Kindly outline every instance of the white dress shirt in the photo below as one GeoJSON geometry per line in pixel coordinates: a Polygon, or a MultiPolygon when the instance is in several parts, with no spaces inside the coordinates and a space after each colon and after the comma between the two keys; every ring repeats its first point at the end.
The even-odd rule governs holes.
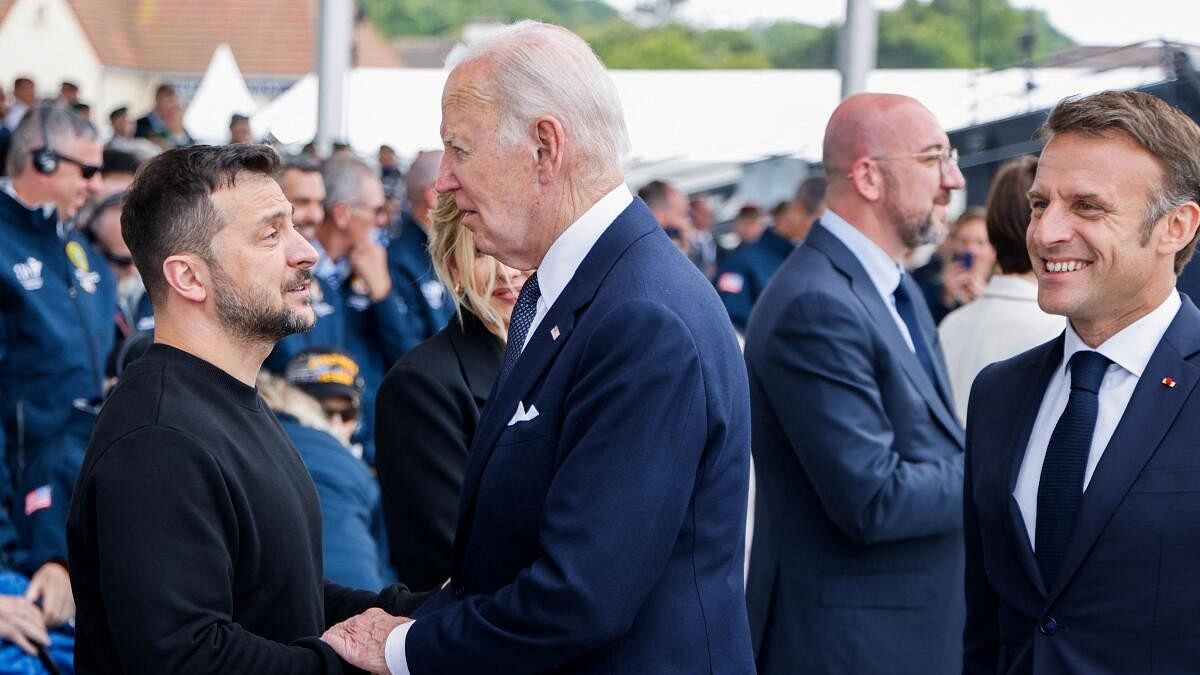
{"type": "Polygon", "coordinates": [[[904,268],[899,262],[892,259],[878,245],[832,210],[827,208],[819,222],[848,248],[865,270],[888,310],[894,322],[911,350],[915,351],[915,347],[907,326],[896,308],[894,294],[900,283],[904,268]]]}
{"type": "Polygon", "coordinates": [[[939,334],[954,398],[956,414],[964,424],[971,387],[978,373],[989,364],[1009,358],[1050,340],[1062,333],[1066,324],[1065,317],[1044,313],[1037,303],[1037,281],[1019,275],[997,275],[991,277],[981,296],[974,301],[950,312],[939,325],[939,334]]]}
{"type": "MultiPolygon", "coordinates": [[[[633,201],[633,195],[625,184],[621,183],[598,201],[564,231],[553,243],[544,256],[537,270],[538,285],[541,292],[537,305],[537,309],[522,346],[522,350],[572,278],[584,259],[607,228],[633,201]]],[[[385,643],[385,661],[391,675],[410,675],[405,652],[405,643],[407,632],[415,622],[407,622],[393,629],[385,643]]]]}
{"type": "MultiPolygon", "coordinates": [[[[1155,309],[1108,339],[1094,350],[1111,360],[1098,393],[1098,412],[1086,466],[1083,487],[1086,491],[1096,467],[1126,409],[1141,375],[1171,322],[1182,305],[1178,291],[1172,290],[1169,296],[1155,309]]],[[[1068,402],[1071,377],[1068,361],[1077,351],[1091,350],[1068,323],[1065,334],[1063,359],[1049,381],[1027,446],[1013,494],[1018,503],[1031,545],[1036,541],[1037,497],[1042,469],[1051,435],[1068,402]]]]}

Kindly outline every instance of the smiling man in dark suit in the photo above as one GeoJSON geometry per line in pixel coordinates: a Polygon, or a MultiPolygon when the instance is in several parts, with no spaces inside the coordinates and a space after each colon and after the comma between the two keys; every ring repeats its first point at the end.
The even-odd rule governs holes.
{"type": "Polygon", "coordinates": [[[514,268],[538,270],[525,282],[513,311],[504,363],[476,430],[465,473],[450,583],[409,622],[371,611],[325,635],[341,653],[367,671],[399,673],[627,673],[740,675],[754,673],[742,586],[742,551],[748,482],[748,392],[735,335],[715,292],[700,272],[674,247],[647,207],[624,186],[619,160],[629,144],[615,87],[586,43],[564,28],[524,21],[466,49],[444,89],[442,133],[446,149],[436,189],[452,193],[478,248],[514,268]]]}
{"type": "Polygon", "coordinates": [[[1029,197],[1032,214],[1026,240],[1039,285],[1038,300],[1043,310],[1069,318],[1067,330],[1055,340],[984,370],[976,380],[968,410],[966,513],[968,623],[965,638],[964,673],[1061,674],[1194,673],[1200,661],[1200,453],[1196,453],[1200,429],[1200,311],[1175,289],[1176,276],[1193,254],[1200,215],[1200,127],[1155,96],[1137,92],[1107,92],[1059,103],[1041,130],[1046,143],[1029,197]]]}
{"type": "Polygon", "coordinates": [[[902,262],[912,249],[937,238],[951,191],[964,185],[952,147],[931,113],[911,97],[862,93],[847,99],[832,113],[824,143],[827,209],[802,246],[785,261],[752,311],[747,333],[746,357],[749,373],[757,486],[754,535],[747,592],[759,674],[772,675],[803,673],[947,675],[957,671],[963,618],[961,514],[962,431],[953,413],[945,368],[932,321],[917,286],[903,272],[902,262]]]}

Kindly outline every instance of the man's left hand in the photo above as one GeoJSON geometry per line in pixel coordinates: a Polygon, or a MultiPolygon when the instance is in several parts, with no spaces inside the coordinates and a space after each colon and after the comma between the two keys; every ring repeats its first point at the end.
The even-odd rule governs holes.
{"type": "Polygon", "coordinates": [[[395,617],[378,608],[371,608],[359,615],[350,618],[333,626],[322,635],[321,639],[331,646],[340,657],[354,666],[372,673],[388,673],[385,657],[385,649],[387,638],[396,627],[412,620],[404,617],[395,617]]]}

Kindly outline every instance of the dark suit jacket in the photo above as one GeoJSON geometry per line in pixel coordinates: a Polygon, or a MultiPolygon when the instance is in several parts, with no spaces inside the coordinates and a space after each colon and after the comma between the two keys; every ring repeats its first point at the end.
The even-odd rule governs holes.
{"type": "Polygon", "coordinates": [[[748,411],[745,373],[732,328],[710,283],[678,252],[643,203],[637,199],[604,232],[532,335],[512,374],[491,395],[476,432],[465,475],[450,586],[422,607],[406,639],[407,660],[414,673],[747,674],[753,671],[742,584],[743,541],[748,479],[748,411]],[[531,420],[509,424],[518,408],[538,410],[531,420]]]}
{"type": "Polygon", "coordinates": [[[906,279],[923,331],[937,367],[938,381],[931,383],[856,256],[820,224],[782,266],[751,313],[746,346],[753,417],[753,444],[757,482],[755,525],[747,592],[759,674],[840,673],[933,675],[958,671],[963,620],[961,511],[962,431],[954,415],[936,332],[914,283],[906,279]]]}
{"type": "Polygon", "coordinates": [[[459,501],[468,450],[479,419],[479,413],[498,374],[503,357],[504,344],[486,329],[476,316],[464,308],[461,325],[456,317],[442,330],[404,356],[385,376],[376,398],[376,462],[382,494],[391,562],[400,581],[416,591],[437,588],[449,577],[459,501]]]}
{"type": "Polygon", "coordinates": [[[985,369],[975,381],[968,412],[966,528],[968,621],[965,636],[965,673],[1077,673],[1090,675],[1194,673],[1200,668],[1200,464],[1200,397],[1195,390],[1200,377],[1200,313],[1187,298],[1151,357],[1083,495],[1074,531],[1068,542],[1058,581],[1048,587],[1043,581],[1012,491],[1048,381],[1063,359],[1063,337],[985,369]]]}

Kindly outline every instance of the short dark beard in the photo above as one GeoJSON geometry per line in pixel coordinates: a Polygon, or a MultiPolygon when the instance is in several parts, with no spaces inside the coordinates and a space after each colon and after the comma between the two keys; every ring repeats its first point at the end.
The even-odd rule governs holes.
{"type": "MultiPolygon", "coordinates": [[[[280,310],[273,309],[265,291],[260,293],[243,293],[217,263],[209,262],[214,283],[213,292],[219,320],[233,335],[242,340],[253,343],[272,344],[289,335],[310,330],[316,324],[285,305],[280,310]]],[[[281,290],[294,287],[312,278],[309,270],[300,270],[281,290]]]]}
{"type": "Polygon", "coordinates": [[[933,219],[933,209],[922,215],[914,216],[900,212],[895,203],[890,197],[898,193],[900,189],[899,184],[891,173],[885,170],[883,173],[885,188],[890,198],[882,205],[890,222],[895,225],[902,241],[908,249],[915,249],[927,244],[939,243],[939,233],[933,219]]]}

